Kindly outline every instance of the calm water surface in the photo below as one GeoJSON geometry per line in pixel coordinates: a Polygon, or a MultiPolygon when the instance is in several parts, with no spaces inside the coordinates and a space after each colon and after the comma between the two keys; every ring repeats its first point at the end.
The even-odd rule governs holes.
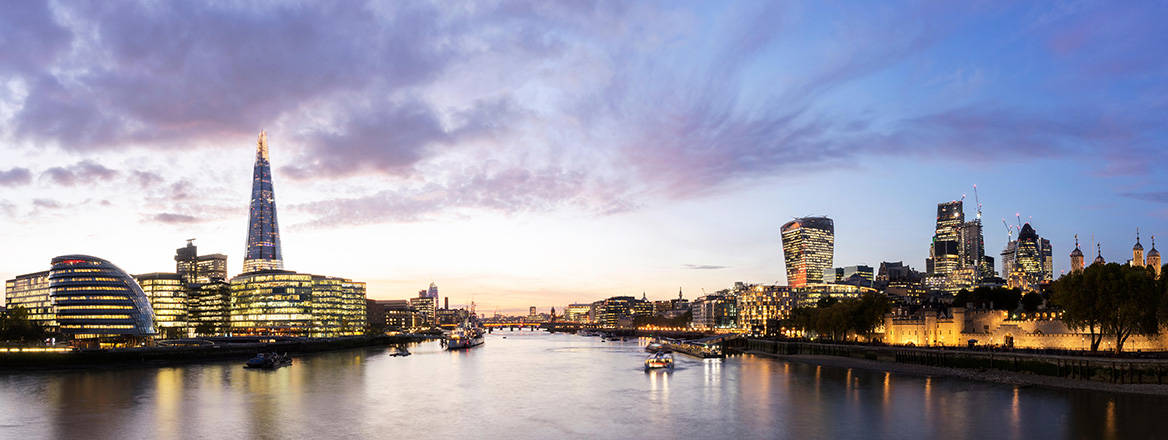
{"type": "Polygon", "coordinates": [[[1112,438],[1168,438],[1168,399],[1026,388],[942,378],[904,376],[869,370],[821,367],[748,356],[717,360],[700,360],[678,355],[678,366],[672,373],[641,371],[643,341],[607,342],[582,336],[503,331],[489,335],[485,345],[464,352],[444,352],[435,341],[412,347],[413,357],[395,358],[385,349],[350,350],[299,357],[293,366],[273,371],[244,370],[239,361],[173,367],[42,373],[0,374],[0,439],[58,438],[227,438],[602,438],[930,438],[963,439],[1112,438]]]}

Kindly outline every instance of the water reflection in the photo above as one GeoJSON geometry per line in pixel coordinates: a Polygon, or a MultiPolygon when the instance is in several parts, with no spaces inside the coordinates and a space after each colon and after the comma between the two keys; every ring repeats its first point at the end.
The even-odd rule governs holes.
{"type": "Polygon", "coordinates": [[[315,437],[532,438],[1168,438],[1159,420],[1168,406],[1164,399],[1007,386],[943,378],[902,376],[880,371],[826,367],[747,356],[705,361],[678,355],[675,371],[642,371],[644,354],[636,341],[600,342],[598,338],[506,331],[493,333],[482,348],[448,353],[432,342],[411,347],[412,357],[390,357],[386,349],[340,351],[297,358],[293,366],[273,371],[250,371],[233,362],[171,367],[0,375],[0,438],[311,438],[315,437]]]}

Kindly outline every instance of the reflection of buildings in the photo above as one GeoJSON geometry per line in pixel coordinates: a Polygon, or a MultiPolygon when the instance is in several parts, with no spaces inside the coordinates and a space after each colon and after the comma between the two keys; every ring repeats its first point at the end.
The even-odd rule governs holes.
{"type": "Polygon", "coordinates": [[[155,317],[146,295],[133,278],[106,260],[84,255],[68,255],[53,258],[50,276],[50,290],[53,301],[56,305],[56,318],[61,332],[73,338],[101,343],[118,343],[138,341],[156,334],[155,317]]]}
{"type": "Polygon", "coordinates": [[[828,217],[807,217],[796,219],[783,225],[781,229],[781,234],[788,284],[793,287],[797,287],[810,283],[818,283],[822,282],[823,271],[833,266],[834,239],[834,222],[828,217]]]}
{"type": "Polygon", "coordinates": [[[6,307],[11,309],[19,306],[28,312],[29,319],[39,324],[43,327],[51,331],[56,329],[55,311],[50,293],[50,270],[16,276],[6,282],[5,289],[6,307]]]}

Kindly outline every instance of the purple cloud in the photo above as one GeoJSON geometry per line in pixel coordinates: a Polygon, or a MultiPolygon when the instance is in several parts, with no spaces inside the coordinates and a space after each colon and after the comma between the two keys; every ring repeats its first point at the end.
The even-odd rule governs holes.
{"type": "Polygon", "coordinates": [[[32,178],[31,172],[27,168],[15,167],[8,170],[0,170],[0,186],[14,186],[27,184],[31,182],[32,178]]]}
{"type": "Polygon", "coordinates": [[[46,170],[41,174],[41,179],[46,179],[57,185],[66,186],[74,186],[80,184],[109,180],[118,176],[119,172],[94,162],[86,160],[67,167],[53,167],[46,170]]]}

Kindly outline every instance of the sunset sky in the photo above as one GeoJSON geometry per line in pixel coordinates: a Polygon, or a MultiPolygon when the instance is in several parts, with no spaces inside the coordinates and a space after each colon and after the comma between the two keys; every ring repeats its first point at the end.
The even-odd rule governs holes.
{"type": "Polygon", "coordinates": [[[31,1],[6,4],[0,20],[0,277],[48,269],[52,256],[80,252],[108,259],[131,273],[174,271],[173,251],[193,237],[203,253],[226,253],[233,275],[241,269],[256,135],[267,129],[286,269],[366,280],[370,299],[407,298],[434,281],[454,305],[476,301],[480,311],[516,312],[623,294],[690,298],[740,282],[785,283],[778,226],[796,216],[828,215],[836,224],[835,266],[903,261],[923,271],[938,203],[968,195],[967,216],[974,216],[972,185],[977,184],[984,213],[987,254],[997,258],[1007,240],[1002,218],[1013,224],[1017,213],[1053,244],[1056,274],[1067,270],[1075,233],[1093,257],[1093,236],[1109,260],[1127,260],[1139,226],[1146,249],[1153,233],[1168,236],[1168,6],[1165,2],[860,2],[853,4],[777,2],[406,2],[365,5],[353,2],[237,6],[224,2],[94,2],[83,6],[31,1]]]}

